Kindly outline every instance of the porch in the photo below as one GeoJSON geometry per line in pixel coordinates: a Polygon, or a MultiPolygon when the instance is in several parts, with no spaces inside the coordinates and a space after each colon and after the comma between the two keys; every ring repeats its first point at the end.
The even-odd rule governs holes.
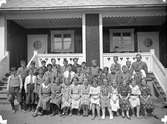
{"type": "Polygon", "coordinates": [[[79,62],[87,61],[89,66],[92,59],[96,59],[100,67],[104,67],[106,62],[106,56],[111,56],[115,53],[124,53],[148,52],[152,49],[155,49],[155,54],[166,67],[167,54],[167,50],[163,49],[166,44],[166,13],[163,7],[161,8],[124,8],[118,9],[116,8],[100,10],[92,10],[91,14],[89,10],[75,11],[46,11],[33,12],[33,14],[30,12],[15,12],[12,14],[6,14],[6,18],[2,18],[2,24],[7,28],[6,33],[4,36],[5,41],[4,45],[6,49],[10,54],[10,66],[18,66],[21,59],[27,60],[28,63],[33,55],[33,51],[35,50],[42,54],[51,54],[45,56],[53,56],[53,54],[59,57],[60,65],[62,61],[60,57],[69,56],[69,60],[72,60],[73,56],[79,56],[79,62]]]}
{"type": "Polygon", "coordinates": [[[1,15],[1,26],[3,27],[1,30],[3,44],[3,49],[0,51],[9,51],[10,57],[10,66],[18,66],[21,59],[27,60],[28,67],[31,61],[36,61],[38,67],[43,59],[49,64],[52,58],[56,58],[56,62],[61,65],[65,57],[72,65],[73,61],[73,58],[79,58],[79,65],[84,61],[86,61],[89,67],[92,59],[96,59],[100,67],[102,68],[106,66],[110,67],[113,60],[113,56],[118,56],[120,65],[124,65],[127,60],[134,61],[136,53],[141,53],[143,57],[143,61],[147,63],[149,72],[154,74],[165,92],[166,93],[167,86],[166,82],[167,78],[164,66],[166,66],[167,54],[165,47],[167,45],[166,40],[166,13],[163,7],[161,8],[122,8],[120,9],[116,8],[92,10],[68,11],[56,11],[52,10],[46,11],[33,11],[33,13],[29,11],[6,13],[6,18],[1,15]],[[150,52],[151,48],[155,51],[150,52]]]}

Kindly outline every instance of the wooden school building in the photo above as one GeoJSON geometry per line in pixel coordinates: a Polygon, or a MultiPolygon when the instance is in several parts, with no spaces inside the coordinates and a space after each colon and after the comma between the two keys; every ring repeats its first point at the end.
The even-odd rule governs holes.
{"type": "Polygon", "coordinates": [[[36,61],[38,67],[41,63],[41,60],[45,60],[50,63],[51,58],[56,58],[57,63],[62,65],[63,59],[66,58],[71,64],[74,57],[79,59],[79,63],[86,61],[89,67],[92,59],[96,59],[100,67],[108,66],[109,68],[113,60],[113,56],[118,56],[120,64],[125,64],[126,60],[135,61],[135,53],[141,53],[143,57],[142,59],[147,63],[149,71],[155,75],[161,86],[166,92],[167,86],[167,75],[165,67],[167,67],[167,15],[167,4],[166,0],[4,0],[0,5],[0,72],[0,76],[9,71],[9,67],[18,66],[21,59],[27,60],[28,66],[31,61],[36,61]]]}

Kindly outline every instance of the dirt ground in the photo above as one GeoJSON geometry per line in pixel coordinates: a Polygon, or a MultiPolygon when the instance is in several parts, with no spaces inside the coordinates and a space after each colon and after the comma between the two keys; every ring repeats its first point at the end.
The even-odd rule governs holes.
{"type": "Polygon", "coordinates": [[[20,112],[12,113],[11,108],[9,105],[0,105],[0,115],[2,115],[3,119],[7,119],[8,120],[8,124],[86,124],[84,123],[89,124],[163,124],[161,121],[152,117],[148,117],[147,119],[142,118],[138,119],[134,117],[130,120],[121,118],[122,117],[116,117],[112,120],[109,120],[109,116],[108,118],[107,116],[105,120],[94,119],[96,120],[91,120],[91,116],[87,117],[78,116],[74,115],[70,117],[66,117],[64,118],[57,115],[58,116],[50,117],[49,115],[41,116],[34,118],[32,117],[32,113],[30,112],[20,112]]]}

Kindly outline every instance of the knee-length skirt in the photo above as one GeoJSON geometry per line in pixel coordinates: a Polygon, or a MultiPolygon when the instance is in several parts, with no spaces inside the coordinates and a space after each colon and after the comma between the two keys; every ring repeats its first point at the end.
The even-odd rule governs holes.
{"type": "Polygon", "coordinates": [[[129,101],[132,108],[139,106],[140,106],[140,100],[138,96],[130,96],[129,101]]]}
{"type": "Polygon", "coordinates": [[[119,102],[119,97],[117,95],[113,95],[110,99],[111,110],[113,111],[117,111],[120,107],[119,102]]]}
{"type": "Polygon", "coordinates": [[[101,96],[100,104],[101,102],[101,106],[102,108],[106,107],[110,108],[111,106],[110,105],[110,101],[108,97],[107,96],[103,96],[102,98],[101,96]]]}
{"type": "Polygon", "coordinates": [[[44,110],[49,110],[50,108],[50,96],[43,96],[39,99],[38,106],[39,107],[40,107],[44,110]]]}
{"type": "Polygon", "coordinates": [[[126,99],[119,99],[120,107],[122,110],[129,110],[130,106],[129,99],[124,100],[126,99]]]}

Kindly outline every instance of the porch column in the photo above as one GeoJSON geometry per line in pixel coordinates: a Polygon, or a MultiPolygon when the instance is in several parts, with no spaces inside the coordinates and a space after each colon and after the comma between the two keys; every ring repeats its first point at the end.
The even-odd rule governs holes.
{"type": "Polygon", "coordinates": [[[5,51],[6,41],[6,20],[4,16],[0,15],[0,59],[5,55],[5,51]]]}
{"type": "Polygon", "coordinates": [[[91,60],[96,59],[98,64],[99,66],[100,64],[100,52],[99,47],[100,49],[99,45],[100,47],[99,42],[99,14],[86,14],[86,60],[89,67],[91,64],[91,60]]]}
{"type": "Polygon", "coordinates": [[[82,52],[83,56],[85,59],[86,62],[86,22],[85,18],[86,20],[85,15],[84,13],[82,16],[82,52]]]}
{"type": "Polygon", "coordinates": [[[100,59],[100,68],[103,68],[103,19],[101,14],[99,14],[99,45],[100,59]]]}

